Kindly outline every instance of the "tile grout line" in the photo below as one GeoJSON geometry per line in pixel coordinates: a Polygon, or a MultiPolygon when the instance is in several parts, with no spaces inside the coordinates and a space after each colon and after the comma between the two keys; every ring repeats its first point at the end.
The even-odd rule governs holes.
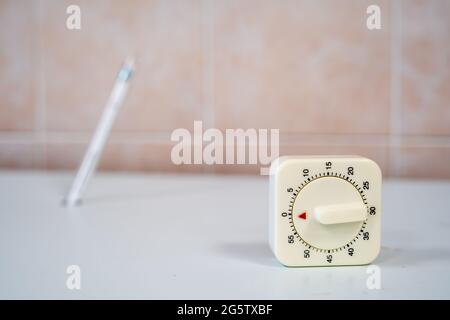
{"type": "MultiPolygon", "coordinates": [[[[215,13],[213,1],[203,0],[201,3],[201,22],[202,44],[202,52],[203,86],[202,119],[204,123],[204,128],[213,128],[215,124],[214,99],[214,38],[215,34],[214,23],[215,13]]],[[[207,173],[215,173],[215,169],[213,167],[205,169],[207,173]]]]}
{"type": "Polygon", "coordinates": [[[390,90],[390,131],[388,147],[389,176],[399,176],[401,169],[399,165],[401,154],[400,149],[402,141],[401,133],[402,125],[401,117],[402,105],[402,76],[401,72],[402,68],[402,20],[402,6],[401,1],[393,1],[390,3],[391,15],[391,26],[390,41],[391,61],[390,65],[391,69],[390,90]]]}
{"type": "Polygon", "coordinates": [[[214,10],[212,1],[204,0],[203,3],[201,12],[202,18],[202,37],[203,69],[203,92],[204,96],[203,101],[203,119],[205,123],[205,127],[210,127],[214,126],[215,119],[214,108],[214,24],[213,20],[214,10]]]}
{"type": "Polygon", "coordinates": [[[36,83],[35,94],[35,127],[33,140],[35,141],[34,152],[33,167],[38,168],[42,168],[46,166],[46,144],[47,140],[46,131],[46,96],[45,98],[46,82],[44,62],[44,53],[42,21],[42,1],[38,1],[34,3],[35,20],[37,27],[37,35],[34,46],[36,51],[35,60],[36,65],[35,70],[36,73],[34,77],[36,83]]]}
{"type": "MultiPolygon", "coordinates": [[[[391,134],[351,134],[297,133],[288,133],[280,137],[281,143],[291,145],[312,145],[332,142],[344,145],[352,145],[369,142],[371,144],[398,146],[393,140],[391,134]],[[296,140],[308,140],[311,142],[296,142],[296,140]]],[[[169,137],[171,132],[113,132],[110,141],[115,142],[134,143],[138,142],[145,143],[160,143],[169,144],[169,137]]],[[[45,136],[46,142],[51,143],[57,142],[62,143],[86,143],[90,141],[91,133],[82,131],[69,132],[61,131],[46,131],[45,136]]],[[[426,145],[450,147],[450,136],[434,136],[410,135],[402,138],[402,143],[408,143],[413,146],[426,146],[426,145]]],[[[32,143],[36,133],[32,131],[26,131],[4,132],[0,132],[0,143],[32,143]]]]}

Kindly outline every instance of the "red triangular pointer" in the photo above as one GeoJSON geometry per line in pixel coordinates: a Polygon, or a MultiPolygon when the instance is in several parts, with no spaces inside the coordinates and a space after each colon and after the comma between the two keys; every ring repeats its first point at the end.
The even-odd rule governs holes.
{"type": "Polygon", "coordinates": [[[306,212],[304,212],[298,215],[298,217],[302,219],[306,220],[307,216],[306,217],[306,212]]]}

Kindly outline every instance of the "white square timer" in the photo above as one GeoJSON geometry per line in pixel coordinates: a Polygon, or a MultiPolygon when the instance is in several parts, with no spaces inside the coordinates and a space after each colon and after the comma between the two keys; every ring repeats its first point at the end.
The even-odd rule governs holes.
{"type": "Polygon", "coordinates": [[[380,169],[376,163],[369,159],[357,156],[288,156],[279,158],[273,162],[270,171],[270,216],[269,227],[270,245],[277,259],[285,266],[322,266],[359,265],[371,263],[378,255],[380,248],[381,184],[382,177],[380,169]]]}

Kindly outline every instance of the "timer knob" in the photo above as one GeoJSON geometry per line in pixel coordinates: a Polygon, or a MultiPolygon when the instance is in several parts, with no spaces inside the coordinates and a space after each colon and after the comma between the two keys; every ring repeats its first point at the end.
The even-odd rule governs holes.
{"type": "Polygon", "coordinates": [[[348,203],[332,205],[324,206],[319,206],[314,209],[314,215],[316,220],[322,224],[328,225],[332,224],[336,224],[353,222],[364,221],[367,217],[367,210],[366,206],[362,203],[354,202],[356,203],[348,203]]]}

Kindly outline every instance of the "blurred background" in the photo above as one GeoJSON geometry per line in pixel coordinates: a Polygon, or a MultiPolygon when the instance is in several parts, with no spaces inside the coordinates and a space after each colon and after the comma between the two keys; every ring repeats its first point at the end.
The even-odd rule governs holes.
{"type": "Polygon", "coordinates": [[[77,168],[107,99],[122,61],[130,53],[136,57],[137,70],[128,95],[118,117],[100,163],[100,170],[156,172],[178,172],[232,174],[259,174],[259,165],[173,165],[170,159],[171,144],[170,135],[177,128],[193,129],[193,120],[202,120],[205,128],[280,128],[280,154],[357,154],[372,158],[380,165],[385,176],[394,177],[450,179],[450,1],[322,0],[318,1],[296,0],[233,0],[229,1],[197,0],[126,1],[116,0],[0,0],[0,169],[35,170],[71,170],[77,168]],[[366,9],[371,3],[381,7],[382,30],[368,30],[366,9]],[[66,29],[67,7],[73,3],[81,7],[81,30],[66,29]]]}

